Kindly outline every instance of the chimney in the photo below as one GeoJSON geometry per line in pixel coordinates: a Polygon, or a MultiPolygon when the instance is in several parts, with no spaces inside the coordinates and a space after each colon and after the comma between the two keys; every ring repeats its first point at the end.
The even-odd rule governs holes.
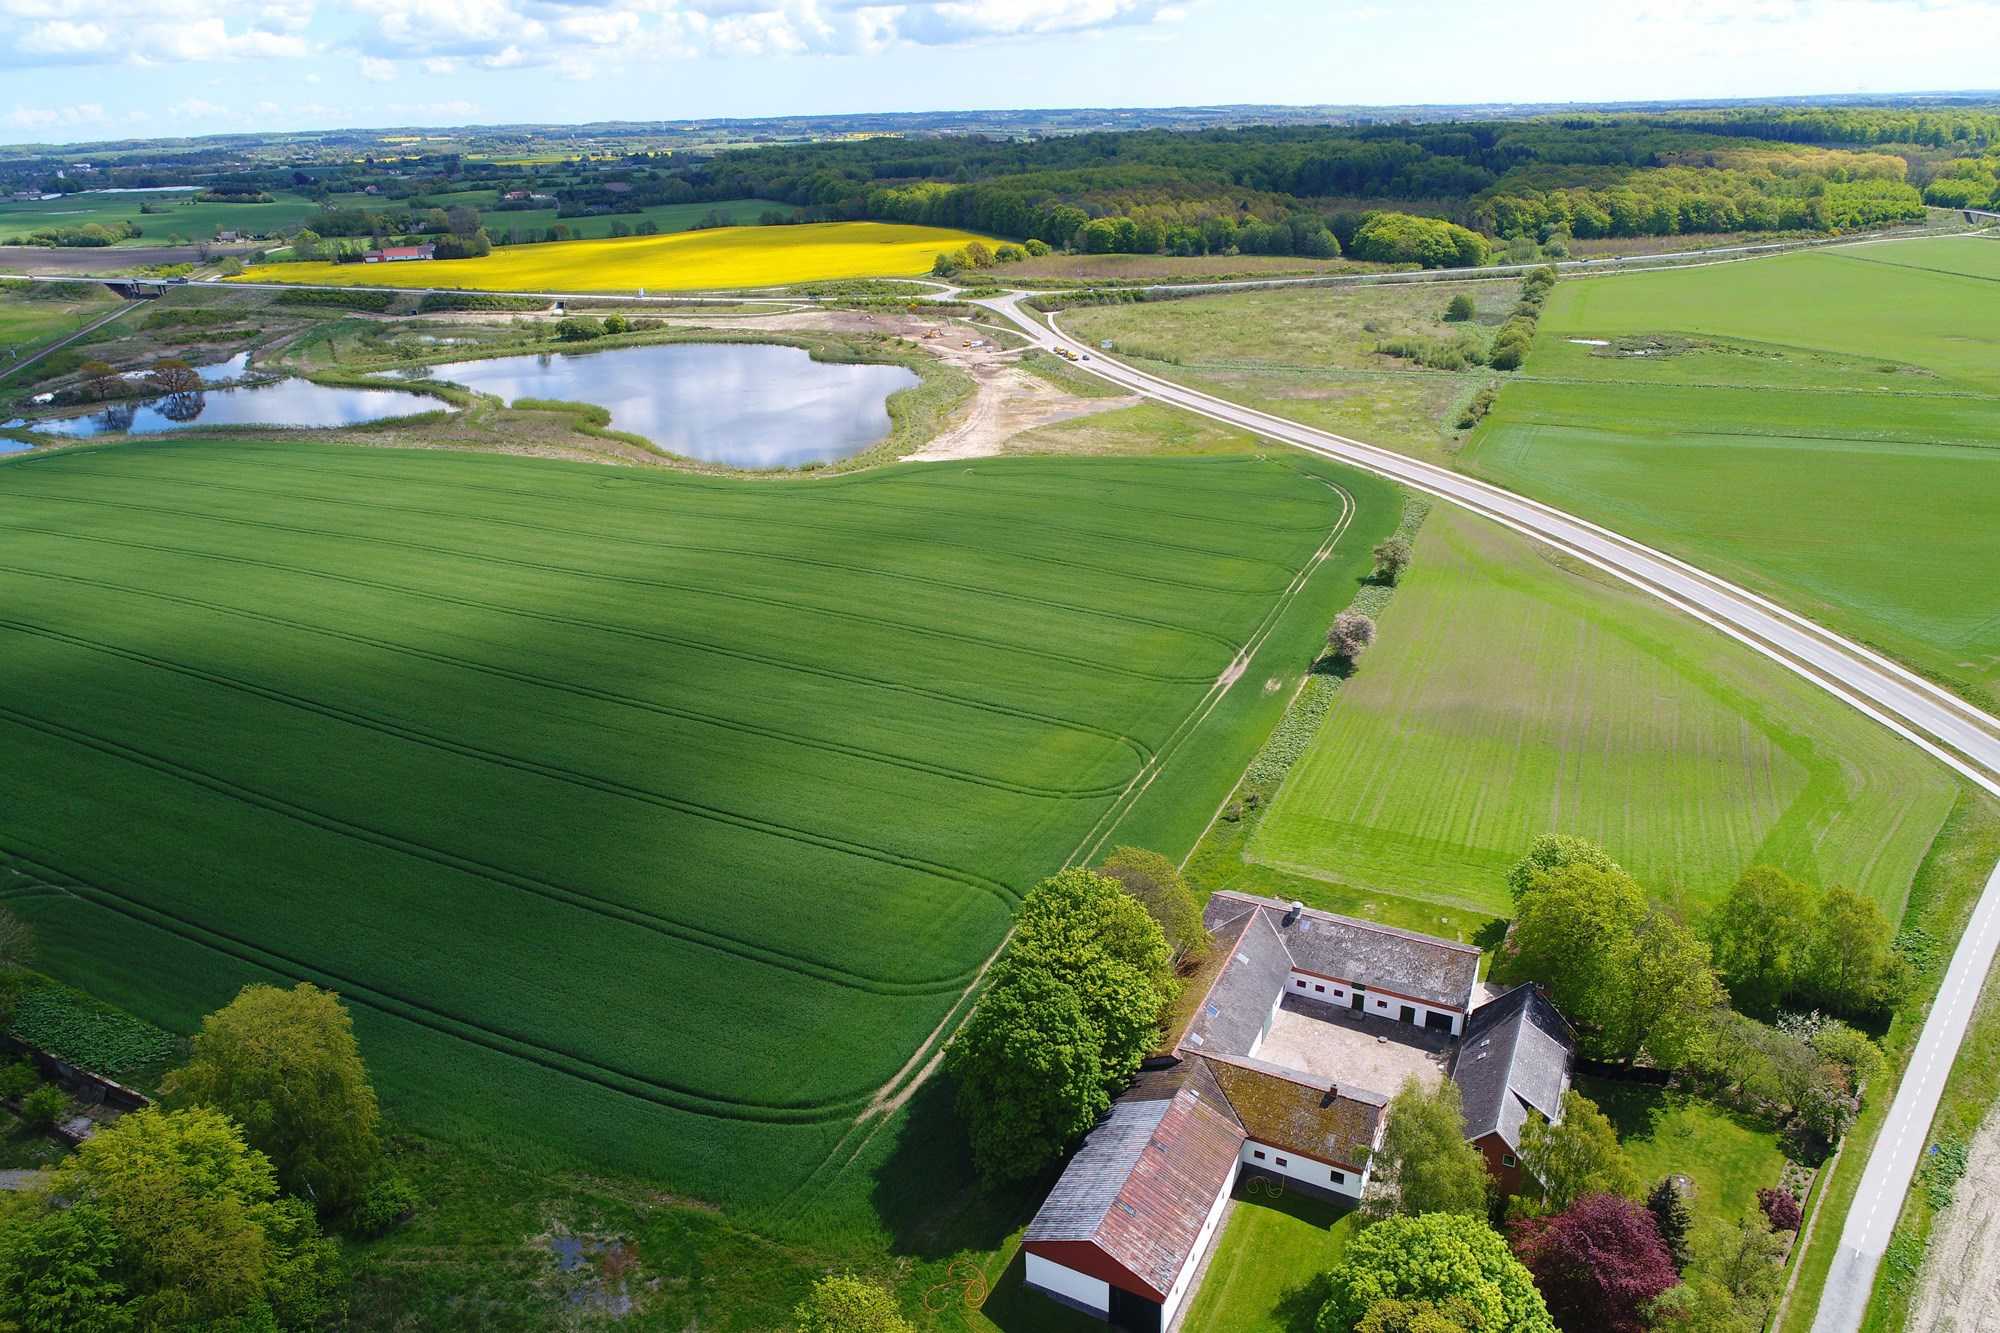
{"type": "Polygon", "coordinates": [[[1304,909],[1303,903],[1295,899],[1289,905],[1285,915],[1282,920],[1282,925],[1290,926],[1297,922],[1304,909]]]}

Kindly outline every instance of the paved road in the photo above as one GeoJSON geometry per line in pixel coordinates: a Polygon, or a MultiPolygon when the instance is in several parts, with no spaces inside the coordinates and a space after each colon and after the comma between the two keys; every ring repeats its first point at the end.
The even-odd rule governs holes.
{"type": "MultiPolygon", "coordinates": [[[[1610,573],[1720,630],[1816,684],[1919,746],[1986,790],[2000,797],[2000,721],[1872,652],[1713,575],[1573,516],[1453,472],[1195,391],[1110,359],[1063,332],[1054,315],[1045,324],[1019,308],[1028,293],[1013,293],[981,303],[1007,318],[1041,347],[1091,358],[1086,367],[1126,389],[1385,476],[1485,515],[1610,573]]],[[[1996,867],[1953,958],[1851,1207],[1813,1328],[1815,1333],[1853,1333],[1860,1328],[1875,1277],[1953,1062],[2000,941],[2000,867],[1996,867]]]]}

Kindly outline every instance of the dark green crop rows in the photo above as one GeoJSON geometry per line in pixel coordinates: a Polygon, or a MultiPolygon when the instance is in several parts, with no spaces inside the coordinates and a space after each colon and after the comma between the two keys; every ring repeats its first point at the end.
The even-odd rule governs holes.
{"type": "Polygon", "coordinates": [[[751,484],[485,456],[181,441],[37,456],[0,469],[0,848],[53,971],[183,1032],[248,979],[311,978],[348,998],[391,1106],[437,1129],[561,1144],[715,1197],[764,1198],[801,1177],[948,1013],[1001,937],[1019,895],[1126,807],[1125,789],[1196,708],[1341,517],[1346,498],[1290,459],[1010,461],[878,471],[832,480],[751,484]]]}

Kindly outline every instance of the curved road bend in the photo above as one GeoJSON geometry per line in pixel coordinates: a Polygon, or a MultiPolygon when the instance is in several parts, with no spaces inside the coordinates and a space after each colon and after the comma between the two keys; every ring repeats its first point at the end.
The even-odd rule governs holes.
{"type": "MultiPolygon", "coordinates": [[[[1474,511],[1610,573],[1709,624],[1809,680],[1916,744],[1990,793],[2000,797],[2000,721],[1878,655],[1735,585],[1584,520],[1455,472],[1201,393],[1098,355],[1084,367],[1126,389],[1386,477],[1474,511]]],[[[1925,1141],[1947,1076],[2000,941],[2000,867],[1995,867],[1950,964],[1850,1209],[1813,1328],[1814,1333],[1852,1333],[1859,1329],[1881,1259],[1925,1141]]],[[[1044,325],[1018,308],[1032,293],[1017,292],[979,302],[1009,320],[1042,349],[1090,356],[1087,345],[1063,332],[1054,316],[1044,325]]]]}

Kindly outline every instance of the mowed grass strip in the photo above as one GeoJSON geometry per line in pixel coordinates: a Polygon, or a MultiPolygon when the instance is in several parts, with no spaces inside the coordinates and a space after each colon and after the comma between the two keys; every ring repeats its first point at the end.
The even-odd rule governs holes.
{"type": "Polygon", "coordinates": [[[297,263],[257,266],[244,273],[242,281],[341,286],[356,285],[520,291],[665,291],[767,287],[839,279],[917,276],[928,273],[937,255],[985,238],[955,230],[911,225],[855,222],[765,227],[732,227],[650,236],[507,246],[479,259],[371,264],[297,263]]]}
{"type": "Polygon", "coordinates": [[[168,444],[69,451],[0,465],[0,729],[13,759],[0,779],[0,888],[24,895],[59,972],[112,971],[119,1000],[179,1028],[250,977],[303,976],[337,988],[371,1017],[390,1099],[435,1127],[539,1138],[578,1116],[627,1124],[625,1138],[587,1151],[711,1195],[763,1196],[788,1184],[945,1014],[1005,929],[1019,892],[1066,857],[1201,698],[1331,529],[1343,503],[1320,479],[1265,459],[1006,461],[752,485],[485,456],[176,440],[168,444]],[[715,1120],[769,1128],[753,1181],[711,1156],[715,1120]],[[482,1104],[470,1091],[518,1080],[532,1092],[482,1104]]]}
{"type": "Polygon", "coordinates": [[[1946,774],[1886,732],[1725,638],[1598,576],[1561,565],[1524,538],[1442,505],[1421,530],[1414,564],[1382,620],[1380,640],[1336,699],[1309,751],[1294,767],[1247,849],[1252,861],[1366,891],[1505,916],[1510,909],[1503,875],[1532,837],[1550,830],[1596,839],[1654,890],[1681,893],[1695,906],[1715,898],[1751,863],[1775,863],[1816,883],[1846,883],[1877,898],[1895,918],[1914,870],[1951,807],[1955,792],[1946,774]]]}
{"type": "Polygon", "coordinates": [[[1553,293],[1529,367],[1530,378],[1510,384],[1464,456],[1466,469],[1674,552],[1896,657],[1989,708],[2000,698],[2000,579],[2000,532],[1989,519],[2000,510],[2000,306],[1991,277],[2000,243],[1966,238],[1850,247],[1712,267],[1561,283],[1553,293]]]}

